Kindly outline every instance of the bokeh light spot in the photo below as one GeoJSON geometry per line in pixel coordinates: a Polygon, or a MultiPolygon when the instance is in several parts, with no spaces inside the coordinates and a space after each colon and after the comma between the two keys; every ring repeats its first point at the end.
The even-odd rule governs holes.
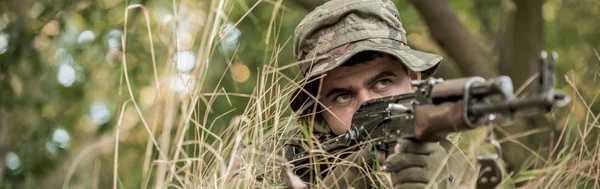
{"type": "Polygon", "coordinates": [[[114,50],[121,50],[122,42],[121,44],[121,39],[123,35],[123,33],[119,30],[114,29],[114,30],[109,31],[105,36],[106,43],[109,49],[114,50]]]}
{"type": "Polygon", "coordinates": [[[59,23],[55,20],[53,20],[44,25],[41,31],[45,34],[49,36],[54,36],[59,34],[60,32],[60,27],[59,23]]]}
{"type": "Polygon", "coordinates": [[[33,5],[30,10],[30,16],[35,19],[37,19],[45,9],[45,5],[41,3],[38,2],[33,5]]]}
{"type": "Polygon", "coordinates": [[[134,127],[140,120],[140,118],[137,111],[135,107],[128,107],[125,111],[123,115],[121,128],[122,130],[123,131],[128,130],[134,127]]]}
{"type": "Polygon", "coordinates": [[[144,106],[150,106],[155,103],[156,97],[156,91],[154,87],[155,86],[149,86],[142,88],[142,90],[140,92],[140,100],[144,106]]]}
{"type": "Polygon", "coordinates": [[[41,34],[36,36],[33,42],[33,45],[36,50],[40,51],[44,49],[50,45],[50,39],[45,35],[41,34]]]}
{"type": "Polygon", "coordinates": [[[16,96],[19,97],[21,96],[23,89],[23,85],[21,80],[18,75],[14,74],[11,74],[10,80],[10,84],[16,96]]]}
{"type": "Polygon", "coordinates": [[[21,165],[21,161],[17,154],[13,152],[8,152],[6,155],[5,159],[5,163],[8,168],[14,171],[18,169],[21,165]]]}
{"type": "Polygon", "coordinates": [[[45,148],[48,153],[54,156],[56,156],[58,152],[58,148],[56,144],[55,143],[51,141],[47,141],[45,145],[45,148]]]}
{"type": "Polygon", "coordinates": [[[221,44],[221,49],[222,53],[225,53],[230,52],[235,49],[238,44],[239,40],[240,35],[241,37],[241,32],[238,28],[234,27],[233,23],[230,22],[223,26],[223,27],[220,33],[219,34],[222,39],[221,44]]]}
{"type": "Polygon", "coordinates": [[[232,66],[232,76],[235,82],[243,82],[247,81],[250,75],[250,71],[248,67],[245,65],[241,63],[234,63],[232,66]]]}
{"type": "Polygon", "coordinates": [[[66,87],[70,87],[74,82],[76,78],[76,74],[75,70],[71,65],[67,64],[60,64],[58,73],[57,74],[57,79],[59,82],[61,84],[66,87]]]}
{"type": "Polygon", "coordinates": [[[52,136],[52,141],[59,147],[65,149],[69,147],[70,143],[70,137],[67,131],[61,128],[55,130],[52,136]]]}
{"type": "Polygon", "coordinates": [[[8,48],[9,39],[9,35],[5,33],[0,33],[0,54],[2,54],[6,52],[8,48]]]}
{"type": "Polygon", "coordinates": [[[5,29],[5,28],[11,21],[8,17],[6,13],[5,14],[1,14],[0,17],[0,31],[5,29]]]}
{"type": "Polygon", "coordinates": [[[177,32],[179,45],[179,48],[185,50],[192,48],[193,38],[194,37],[193,32],[194,32],[192,24],[191,24],[186,20],[182,20],[179,24],[177,32]]]}
{"type": "Polygon", "coordinates": [[[194,54],[192,52],[188,51],[181,51],[183,52],[178,52],[175,57],[177,62],[176,62],[178,70],[182,71],[183,72],[187,72],[191,71],[194,67],[195,66],[196,58],[194,54]]]}
{"type": "Polygon", "coordinates": [[[92,118],[94,122],[100,125],[107,123],[110,119],[110,111],[108,107],[105,103],[101,102],[94,102],[90,107],[90,113],[92,118]]]}
{"type": "Polygon", "coordinates": [[[549,22],[553,21],[555,19],[556,15],[556,9],[554,3],[548,2],[546,2],[542,7],[542,15],[545,20],[549,22]]]}
{"type": "Polygon", "coordinates": [[[192,91],[194,87],[195,83],[195,81],[192,76],[191,76],[188,74],[177,74],[173,79],[171,85],[172,89],[173,89],[178,92],[184,93],[188,93],[192,91]]]}
{"type": "Polygon", "coordinates": [[[85,30],[87,31],[83,31],[79,36],[77,41],[79,45],[86,44],[84,43],[92,42],[95,38],[95,36],[93,32],[89,30],[85,30]]]}

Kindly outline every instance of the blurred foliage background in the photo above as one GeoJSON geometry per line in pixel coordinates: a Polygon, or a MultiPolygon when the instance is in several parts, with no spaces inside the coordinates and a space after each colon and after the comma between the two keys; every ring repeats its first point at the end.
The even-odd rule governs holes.
{"type": "MultiPolygon", "coordinates": [[[[258,82],[263,82],[259,73],[267,64],[275,64],[281,67],[295,62],[292,52],[293,32],[299,22],[319,1],[295,0],[282,1],[268,0],[201,1],[183,0],[89,0],[65,1],[3,0],[0,4],[0,188],[110,188],[113,182],[113,172],[115,128],[121,120],[119,155],[119,179],[124,188],[137,188],[155,184],[147,179],[152,172],[146,169],[157,165],[145,165],[145,158],[155,159],[159,156],[149,141],[148,131],[134,106],[129,105],[122,109],[123,104],[130,99],[124,79],[124,72],[128,73],[135,98],[149,125],[162,125],[152,128],[159,140],[174,140],[181,115],[171,116],[169,112],[185,112],[186,106],[183,102],[191,93],[232,95],[211,99],[200,97],[194,116],[207,115],[204,123],[217,133],[226,129],[234,116],[242,114],[258,82]],[[141,9],[130,9],[127,17],[126,49],[123,43],[126,6],[141,3],[147,10],[147,17],[141,9]],[[169,94],[158,90],[157,85],[164,90],[171,90],[176,97],[172,103],[156,103],[169,94]],[[123,66],[123,50],[126,50],[127,71],[123,66]],[[153,67],[152,47],[156,55],[156,71],[153,67]],[[148,37],[146,20],[150,25],[152,43],[148,37]],[[198,73],[209,63],[207,75],[198,73]],[[204,39],[215,39],[214,43],[207,43],[204,39]],[[210,37],[211,31],[216,31],[214,38],[210,37]]],[[[459,20],[460,27],[448,27],[430,22],[426,11],[434,8],[414,1],[394,0],[400,12],[404,27],[408,32],[409,45],[420,50],[442,54],[447,58],[437,76],[448,78],[479,74],[463,64],[463,59],[474,60],[495,71],[480,74],[487,77],[502,74],[513,76],[518,87],[531,73],[528,62],[514,57],[520,52],[537,51],[544,49],[558,52],[557,76],[558,88],[565,90],[574,100],[572,107],[565,108],[563,115],[550,132],[560,132],[569,118],[569,126],[577,127],[587,124],[586,120],[597,120],[600,109],[595,100],[600,88],[600,58],[595,50],[600,48],[600,16],[600,0],[562,0],[530,1],[532,5],[518,1],[503,0],[489,1],[455,0],[435,5],[444,6],[459,20]],[[447,42],[444,35],[459,31],[461,27],[466,28],[470,50],[447,42]],[[524,10],[538,10],[529,15],[518,13],[520,7],[524,10]],[[525,22],[534,17],[539,14],[540,22],[525,22]],[[462,56],[452,48],[467,50],[462,56]]],[[[282,72],[292,80],[297,77],[296,68],[292,66],[282,72]]],[[[508,150],[506,154],[519,154],[508,150]]]]}

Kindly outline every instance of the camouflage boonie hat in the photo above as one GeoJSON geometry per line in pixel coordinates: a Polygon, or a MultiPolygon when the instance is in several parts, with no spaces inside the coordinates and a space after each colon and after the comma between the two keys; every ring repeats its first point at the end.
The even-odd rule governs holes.
{"type": "MultiPolygon", "coordinates": [[[[305,62],[298,65],[304,77],[308,79],[326,72],[340,66],[353,56],[364,51],[376,51],[391,55],[397,58],[409,69],[422,73],[423,78],[427,78],[433,74],[442,60],[441,56],[411,49],[407,44],[406,32],[403,27],[396,6],[389,0],[331,0],[313,10],[302,20],[295,30],[294,49],[294,55],[298,61],[305,62]]],[[[299,101],[303,103],[292,102],[292,110],[297,111],[308,99],[301,94],[292,101],[299,101]]]]}

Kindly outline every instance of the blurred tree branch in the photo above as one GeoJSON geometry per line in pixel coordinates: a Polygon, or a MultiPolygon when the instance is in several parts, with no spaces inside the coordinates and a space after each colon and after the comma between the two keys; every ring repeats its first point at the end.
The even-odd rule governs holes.
{"type": "Polygon", "coordinates": [[[429,29],[431,35],[437,43],[456,63],[458,68],[467,76],[482,76],[487,78],[499,75],[497,71],[492,68],[491,60],[485,57],[488,57],[487,53],[482,50],[468,31],[460,22],[449,6],[448,1],[444,0],[411,0],[412,3],[418,11],[426,23],[429,29]]]}
{"type": "MultiPolygon", "coordinates": [[[[438,69],[433,76],[435,77],[448,78],[458,78],[464,76],[464,75],[458,67],[457,67],[455,62],[451,59],[445,59],[444,58],[443,63],[441,63],[438,69]]],[[[421,50],[424,49],[420,46],[414,43],[413,43],[409,46],[416,50],[425,51],[427,50],[421,50]]]]}

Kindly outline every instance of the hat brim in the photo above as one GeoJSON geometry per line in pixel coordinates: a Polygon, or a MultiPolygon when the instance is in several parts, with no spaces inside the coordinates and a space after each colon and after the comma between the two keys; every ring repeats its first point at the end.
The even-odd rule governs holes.
{"type": "Polygon", "coordinates": [[[427,78],[434,74],[443,58],[442,56],[411,49],[407,46],[403,45],[398,47],[373,46],[373,44],[365,44],[357,41],[356,47],[349,51],[344,53],[343,55],[328,61],[320,63],[308,71],[304,78],[311,78],[331,70],[343,64],[352,57],[361,52],[366,51],[376,51],[391,55],[398,59],[406,66],[413,71],[421,72],[423,79],[427,78]]]}

